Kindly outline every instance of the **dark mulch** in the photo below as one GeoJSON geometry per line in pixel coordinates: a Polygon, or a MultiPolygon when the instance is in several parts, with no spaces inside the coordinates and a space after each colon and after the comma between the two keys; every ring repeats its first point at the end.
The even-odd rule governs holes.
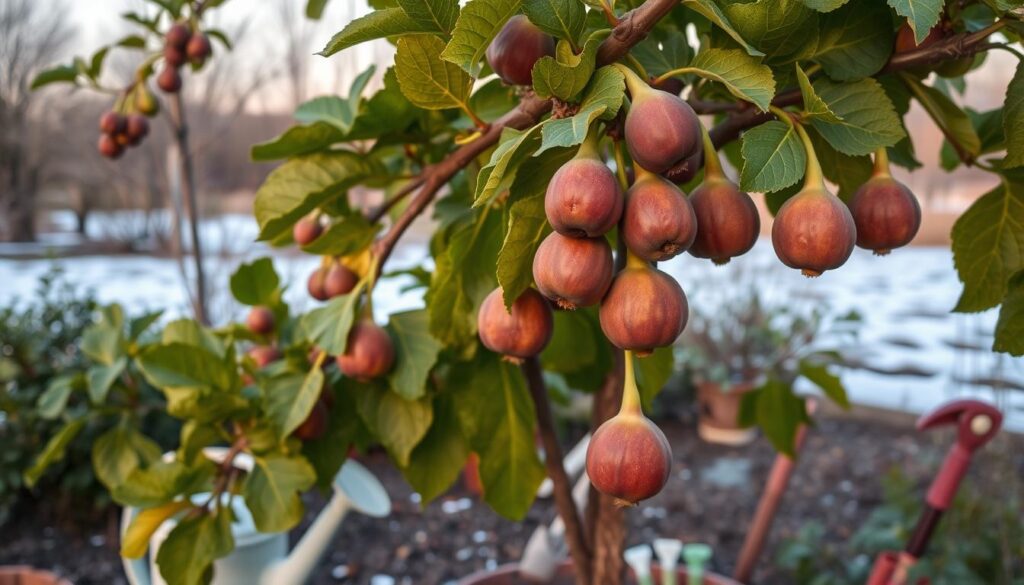
{"type": "MultiPolygon", "coordinates": [[[[313,584],[369,583],[375,575],[391,575],[400,584],[443,584],[480,569],[516,560],[537,523],[551,521],[554,512],[550,501],[539,501],[522,523],[507,522],[478,501],[461,484],[422,511],[411,491],[384,455],[372,455],[364,461],[382,480],[395,502],[392,516],[382,520],[350,515],[312,579],[313,584]]],[[[920,435],[907,426],[875,421],[840,420],[825,417],[811,433],[779,515],[757,577],[760,584],[787,583],[786,577],[771,568],[777,543],[811,519],[826,525],[828,541],[841,542],[850,536],[881,499],[881,477],[894,466],[924,484],[934,472],[953,436],[949,430],[920,435]]],[[[715,549],[714,568],[727,574],[731,571],[775,453],[763,439],[741,449],[704,444],[697,439],[691,421],[660,421],[673,446],[675,461],[672,478],[661,495],[626,513],[631,527],[629,544],[637,544],[663,536],[710,543],[715,549]]],[[[0,564],[28,564],[53,570],[72,579],[77,585],[125,583],[110,523],[101,520],[83,534],[52,521],[40,522],[32,510],[23,510],[11,524],[0,529],[0,564]]],[[[980,455],[971,475],[982,485],[1024,472],[1024,437],[1003,438],[980,455]]],[[[311,497],[309,517],[324,503],[320,497],[311,497]]]]}

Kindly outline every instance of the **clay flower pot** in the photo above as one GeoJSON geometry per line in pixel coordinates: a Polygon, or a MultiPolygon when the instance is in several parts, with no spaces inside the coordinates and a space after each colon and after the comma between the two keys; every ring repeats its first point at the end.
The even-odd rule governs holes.
{"type": "Polygon", "coordinates": [[[698,434],[703,440],[712,443],[736,446],[748,444],[756,438],[757,432],[755,428],[741,428],[737,422],[743,395],[754,388],[754,382],[746,382],[733,385],[724,391],[720,384],[712,382],[702,382],[697,385],[697,398],[699,409],[698,434]]]}
{"type": "Polygon", "coordinates": [[[6,567],[0,567],[0,585],[71,585],[71,582],[61,578],[54,574],[46,571],[39,570],[26,566],[10,566],[6,567]]]}
{"type": "MultiPolygon", "coordinates": [[[[530,581],[520,575],[517,564],[508,564],[500,567],[493,571],[481,571],[468,576],[458,581],[458,585],[530,585],[536,581],[530,581]]],[[[574,572],[571,563],[565,563],[558,569],[557,573],[550,585],[572,585],[574,572]]],[[[703,585],[742,585],[732,579],[711,573],[704,573],[703,585]]],[[[685,569],[679,569],[677,573],[677,583],[687,583],[687,575],[685,569]]],[[[631,572],[625,581],[625,585],[634,585],[636,581],[631,572]]],[[[660,570],[655,566],[652,570],[656,582],[660,582],[660,570]]]]}

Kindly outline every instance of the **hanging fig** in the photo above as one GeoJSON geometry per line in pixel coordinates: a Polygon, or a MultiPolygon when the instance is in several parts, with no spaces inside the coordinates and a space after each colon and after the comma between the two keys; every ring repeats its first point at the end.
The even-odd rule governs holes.
{"type": "Polygon", "coordinates": [[[699,151],[673,166],[661,175],[673,183],[680,185],[688,183],[696,176],[700,169],[703,159],[703,152],[699,151]]]}
{"type": "Polygon", "coordinates": [[[281,351],[277,347],[271,346],[256,346],[251,349],[248,354],[256,364],[258,368],[263,368],[272,363],[283,358],[281,351]]]}
{"type": "Polygon", "coordinates": [[[610,246],[604,238],[570,238],[552,231],[538,247],[533,264],[533,275],[539,291],[563,309],[571,309],[593,305],[599,302],[609,287],[613,273],[613,260],[610,246]]]}
{"type": "Polygon", "coordinates": [[[598,150],[598,133],[593,131],[580,148],[577,155],[558,169],[548,184],[545,196],[545,210],[548,221],[558,233],[572,237],[598,237],[610,231],[619,221],[623,207],[623,197],[618,181],[613,173],[601,160],[598,150]]]}
{"type": "Polygon", "coordinates": [[[602,493],[614,497],[623,505],[631,505],[654,496],[662,490],[670,477],[672,457],[671,448],[663,432],[651,421],[645,417],[641,409],[639,393],[635,381],[632,354],[626,351],[626,372],[622,403],[619,413],[605,422],[594,433],[587,449],[586,464],[587,473],[593,486],[602,493]]]}
{"type": "Polygon", "coordinates": [[[275,320],[273,312],[267,307],[263,306],[258,306],[252,308],[247,316],[246,323],[247,327],[251,332],[262,335],[266,335],[272,333],[275,328],[275,320]]]}
{"type": "Polygon", "coordinates": [[[326,433],[328,422],[328,409],[319,399],[315,404],[306,419],[293,431],[292,435],[302,441],[312,441],[320,438],[326,433]]]}
{"type": "Polygon", "coordinates": [[[681,253],[690,247],[697,234],[696,218],[690,203],[681,190],[669,181],[639,167],[636,182],[627,190],[621,233],[626,245],[632,253],[646,261],[664,261],[681,253]]]}
{"type": "Polygon", "coordinates": [[[155,96],[144,83],[140,83],[135,93],[134,102],[135,107],[138,112],[148,117],[154,117],[159,111],[159,103],[155,96]]]}
{"type": "Polygon", "coordinates": [[[519,14],[509,19],[485,51],[487,62],[498,76],[507,84],[527,86],[532,84],[532,67],[543,56],[554,55],[555,47],[554,39],[532,24],[525,15],[519,14]]]}
{"type": "Polygon", "coordinates": [[[99,126],[101,133],[113,136],[125,132],[127,125],[127,118],[119,113],[112,111],[106,111],[100,118],[99,126]]]}
{"type": "Polygon", "coordinates": [[[876,152],[874,173],[868,181],[860,187],[850,201],[849,206],[856,228],[856,242],[859,247],[871,250],[877,255],[886,255],[893,249],[907,245],[914,237],[919,229],[922,217],[919,203],[909,188],[894,179],[890,173],[886,149],[882,147],[876,152]]]}
{"type": "Polygon", "coordinates": [[[492,291],[481,304],[478,314],[478,330],[481,341],[487,348],[504,356],[508,361],[519,363],[524,359],[538,355],[550,341],[553,331],[553,319],[552,312],[547,300],[534,289],[528,288],[513,302],[510,313],[505,307],[501,287],[492,291]]]}
{"type": "Polygon", "coordinates": [[[631,103],[625,122],[625,140],[631,156],[636,164],[654,173],[661,174],[701,152],[701,128],[699,120],[692,108],[683,100],[677,96],[652,88],[629,69],[622,67],[630,94],[631,103]]]}
{"type": "Polygon", "coordinates": [[[157,85],[164,92],[173,94],[179,92],[182,86],[182,79],[178,69],[166,65],[157,78],[157,85]]]}
{"type": "Polygon", "coordinates": [[[369,318],[362,318],[354,324],[348,336],[346,351],[336,359],[341,372],[348,376],[358,380],[365,381],[382,376],[392,369],[395,358],[394,346],[390,336],[386,330],[376,324],[369,318]]]}
{"type": "Polygon", "coordinates": [[[111,134],[101,134],[98,140],[97,147],[102,156],[112,159],[117,159],[124,153],[124,147],[118,143],[116,139],[111,134]]]}
{"type": "Polygon", "coordinates": [[[180,22],[174,24],[170,27],[165,35],[165,46],[175,47],[184,51],[192,35],[192,30],[185,24],[180,22]]]}
{"type": "Polygon", "coordinates": [[[195,33],[189,40],[185,49],[185,54],[190,62],[195,65],[202,65],[212,52],[212,47],[207,35],[200,33],[195,33]]]}
{"type": "Polygon", "coordinates": [[[324,293],[329,298],[345,295],[352,291],[358,283],[359,277],[351,270],[347,266],[335,261],[327,271],[324,280],[324,293]]]}
{"type": "Polygon", "coordinates": [[[138,114],[132,114],[128,116],[125,130],[125,134],[128,138],[129,144],[136,145],[148,135],[149,131],[149,122],[145,116],[138,114]]]}
{"type": "Polygon", "coordinates": [[[655,348],[671,346],[685,328],[689,316],[688,303],[683,290],[673,277],[630,255],[626,268],[616,275],[607,294],[601,303],[599,314],[602,331],[612,344],[621,349],[633,351],[640,356],[649,355],[655,348]]]}
{"type": "Polygon", "coordinates": [[[326,288],[326,279],[327,269],[324,267],[319,267],[310,276],[307,281],[307,290],[311,297],[319,301],[325,301],[331,298],[327,295],[326,288]]]}
{"type": "Polygon", "coordinates": [[[305,246],[311,243],[322,234],[323,228],[316,216],[307,216],[296,222],[293,227],[293,238],[299,246],[305,246]]]}

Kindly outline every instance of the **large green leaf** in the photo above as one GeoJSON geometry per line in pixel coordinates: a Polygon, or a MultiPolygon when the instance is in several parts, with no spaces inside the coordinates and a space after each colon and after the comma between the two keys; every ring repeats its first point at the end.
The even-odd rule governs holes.
{"type": "Polygon", "coordinates": [[[399,7],[413,20],[426,29],[435,30],[446,34],[451,32],[459,12],[459,6],[457,0],[396,0],[399,7]]]}
{"type": "Polygon", "coordinates": [[[197,516],[188,516],[181,520],[171,531],[158,549],[156,560],[160,573],[167,585],[204,585],[209,583],[213,561],[227,555],[233,550],[235,545],[231,529],[231,514],[225,509],[218,509],[216,514],[204,513],[197,516]]]}
{"type": "Polygon", "coordinates": [[[429,430],[413,451],[407,467],[402,468],[403,476],[421,497],[421,506],[426,506],[432,500],[446,491],[458,477],[469,454],[469,449],[462,434],[453,399],[443,397],[436,400],[434,406],[434,420],[429,430]]]}
{"type": "Polygon", "coordinates": [[[249,263],[242,263],[230,277],[230,288],[235,299],[240,303],[251,306],[273,304],[280,284],[279,276],[274,268],[272,258],[264,257],[249,263]]]}
{"type": "Polygon", "coordinates": [[[416,400],[407,400],[395,393],[379,385],[368,388],[357,396],[358,407],[361,418],[374,433],[395,460],[399,467],[409,466],[411,453],[424,437],[433,420],[433,405],[429,398],[424,397],[416,400]]]}
{"type": "Polygon", "coordinates": [[[256,457],[253,470],[247,477],[242,489],[245,503],[252,514],[257,529],[262,532],[282,532],[290,529],[299,523],[302,519],[304,509],[300,496],[302,492],[312,487],[316,480],[316,472],[302,456],[269,455],[265,457],[256,457]]]}
{"type": "Polygon", "coordinates": [[[36,407],[39,416],[48,420],[53,420],[57,418],[64,412],[71,394],[76,386],[80,384],[82,379],[80,375],[64,375],[50,380],[46,390],[37,400],[36,407]]]}
{"type": "Polygon", "coordinates": [[[319,236],[310,243],[303,247],[303,251],[316,255],[345,256],[358,252],[368,247],[382,227],[378,224],[371,224],[363,214],[357,212],[343,217],[335,222],[319,236]]]}
{"type": "Polygon", "coordinates": [[[229,391],[233,389],[237,380],[237,373],[233,364],[225,364],[221,358],[201,348],[178,342],[150,346],[138,356],[137,364],[149,383],[162,390],[173,389],[185,389],[229,391]]]}
{"type": "Polygon", "coordinates": [[[401,8],[388,8],[375,11],[351,21],[339,32],[335,34],[319,54],[327,57],[353,46],[376,39],[400,36],[423,34],[430,34],[438,31],[422,25],[410,17],[401,8]]]}
{"type": "Polygon", "coordinates": [[[33,487],[47,469],[64,458],[67,447],[78,435],[85,426],[86,418],[77,418],[69,421],[55,434],[49,440],[43,449],[36,457],[32,464],[24,473],[24,481],[29,488],[33,487]]]}
{"type": "Polygon", "coordinates": [[[803,0],[804,4],[810,8],[820,12],[830,12],[846,4],[850,0],[803,0]]]}
{"type": "Polygon", "coordinates": [[[818,364],[805,360],[801,360],[799,367],[799,371],[801,375],[821,389],[825,395],[833,402],[844,409],[848,409],[850,406],[846,391],[839,377],[829,371],[829,369],[824,364],[818,364]]]}
{"type": "Polygon", "coordinates": [[[111,495],[114,500],[122,505],[146,508],[163,505],[179,497],[207,491],[211,488],[216,469],[213,463],[205,458],[198,458],[193,464],[187,465],[179,461],[165,461],[158,459],[146,467],[139,467],[132,471],[126,480],[111,489],[111,495]]]}
{"type": "Polygon", "coordinates": [[[714,0],[682,0],[683,5],[708,19],[731,37],[745,49],[749,55],[757,57],[765,54],[754,47],[739,33],[730,20],[714,0]]]}
{"type": "Polygon", "coordinates": [[[112,365],[125,354],[123,332],[120,325],[101,323],[97,323],[86,329],[79,347],[84,354],[92,360],[104,365],[112,365]]]}
{"type": "Polygon", "coordinates": [[[866,77],[877,73],[887,62],[892,52],[893,42],[891,19],[888,8],[880,2],[851,2],[840,8],[820,17],[821,26],[814,58],[820,63],[827,74],[834,79],[842,81],[866,77]]]}
{"type": "Polygon", "coordinates": [[[580,0],[523,0],[523,6],[524,12],[532,23],[542,30],[551,35],[575,44],[579,39],[584,30],[586,23],[586,8],[580,0]]]}
{"type": "Polygon", "coordinates": [[[966,157],[973,158],[979,155],[981,151],[981,140],[977,133],[971,120],[965,112],[961,109],[944,93],[932,87],[927,86],[911,75],[900,75],[911,92],[945,134],[953,138],[966,157]]]}
{"type": "Polygon", "coordinates": [[[797,78],[803,101],[803,111],[810,118],[818,118],[830,123],[837,123],[841,122],[841,118],[831,111],[828,105],[815,91],[808,77],[799,64],[795,65],[797,78]]]}
{"type": "Polygon", "coordinates": [[[610,65],[599,69],[592,78],[583,95],[579,111],[573,116],[556,120],[548,120],[543,125],[541,146],[533,155],[538,156],[551,148],[575,146],[583,142],[590,130],[592,124],[595,120],[615,118],[623,102],[625,87],[623,74],[610,65]]]}
{"type": "Polygon", "coordinates": [[[817,37],[818,15],[799,0],[757,0],[753,2],[723,4],[722,9],[741,36],[766,55],[769,62],[788,62],[809,56],[817,37]]]}
{"type": "Polygon", "coordinates": [[[474,198],[474,206],[489,205],[503,191],[509,187],[516,175],[519,165],[538,150],[541,144],[542,130],[546,124],[538,124],[524,131],[508,128],[503,129],[500,142],[493,152],[487,165],[482,168],[477,178],[476,192],[474,198]]]}
{"type": "Polygon", "coordinates": [[[309,154],[325,150],[330,146],[345,139],[346,133],[333,124],[323,121],[319,121],[309,125],[294,126],[278,137],[270,141],[254,145],[251,151],[251,156],[254,161],[268,161],[309,154]]]}
{"type": "Polygon", "coordinates": [[[916,44],[920,45],[932,29],[939,21],[944,5],[944,0],[888,0],[888,4],[901,16],[905,17],[909,25],[914,32],[916,44]]]}
{"type": "Polygon", "coordinates": [[[119,424],[101,435],[92,446],[91,455],[94,470],[98,479],[109,489],[121,484],[141,465],[146,465],[158,459],[162,453],[160,446],[131,426],[124,424],[119,424]]]}
{"type": "Polygon", "coordinates": [[[756,419],[758,425],[775,448],[779,451],[792,456],[795,451],[795,439],[798,428],[807,419],[804,400],[794,394],[792,387],[776,379],[772,378],[757,390],[756,405],[756,419]]]}
{"type": "Polygon", "coordinates": [[[110,389],[115,381],[119,378],[124,371],[128,363],[127,357],[120,357],[113,364],[107,365],[96,364],[90,367],[87,372],[87,382],[90,400],[93,405],[101,405],[105,402],[110,389]]]}
{"type": "Polygon", "coordinates": [[[337,382],[328,384],[324,391],[333,393],[334,405],[330,410],[326,434],[316,439],[304,441],[302,445],[302,452],[316,471],[317,485],[322,491],[329,491],[336,475],[346,459],[350,446],[354,443],[360,432],[364,432],[357,410],[355,396],[365,390],[366,385],[351,378],[342,377],[337,382]]]}
{"type": "Polygon", "coordinates": [[[1011,275],[1024,268],[1024,183],[1012,183],[1005,179],[1002,184],[975,201],[971,206],[955,223],[952,232],[952,247],[955,267],[964,286],[963,292],[954,310],[958,312],[978,312],[997,306],[1007,295],[1007,283],[1011,275]]]}
{"type": "Polygon", "coordinates": [[[308,340],[331,355],[341,355],[345,353],[349,332],[355,320],[356,312],[362,295],[363,283],[348,294],[333,298],[325,305],[302,316],[299,325],[299,335],[308,340]]]}
{"type": "Polygon", "coordinates": [[[597,52],[602,42],[609,36],[610,30],[600,30],[591,34],[587,40],[583,50],[579,55],[574,53],[571,45],[566,41],[559,41],[555,57],[545,55],[535,63],[532,72],[532,78],[535,91],[538,96],[545,99],[552,97],[556,97],[564,101],[572,101],[586,88],[595,68],[597,52]]]}
{"type": "Polygon", "coordinates": [[[892,103],[878,82],[870,78],[853,82],[839,83],[823,78],[813,83],[813,89],[833,113],[840,118],[840,122],[831,122],[821,118],[813,118],[810,123],[837,151],[853,156],[870,154],[882,146],[890,147],[899,142],[905,135],[892,103]]]}
{"type": "Polygon", "coordinates": [[[770,68],[740,50],[724,49],[707,49],[698,53],[687,69],[702,77],[722,83],[737,98],[750,102],[763,111],[767,111],[775,92],[775,81],[770,68]]]}
{"type": "Polygon", "coordinates": [[[509,212],[508,229],[497,260],[497,275],[498,281],[503,290],[504,302],[507,308],[529,287],[533,280],[532,273],[532,262],[537,248],[542,240],[550,230],[544,210],[544,191],[518,199],[512,206],[509,212]]]}
{"type": "Polygon", "coordinates": [[[412,36],[402,38],[398,41],[395,62],[395,70],[402,93],[415,105],[424,109],[435,110],[454,108],[468,109],[468,102],[474,79],[457,66],[441,59],[440,56],[445,47],[445,43],[435,36],[412,36]]]}
{"type": "Polygon", "coordinates": [[[744,162],[740,178],[741,188],[747,191],[776,191],[796,183],[804,174],[806,167],[806,153],[794,128],[790,125],[780,121],[770,121],[748,131],[743,135],[741,149],[744,162]]]}
{"type": "Polygon", "coordinates": [[[428,375],[436,362],[442,346],[429,332],[429,317],[426,309],[391,314],[388,329],[395,344],[396,356],[395,366],[388,377],[390,386],[395,393],[408,400],[414,400],[426,395],[428,375]]]}
{"type": "Polygon", "coordinates": [[[312,367],[307,374],[289,374],[269,379],[265,383],[263,390],[265,396],[267,416],[276,426],[282,439],[287,437],[307,419],[319,398],[325,382],[323,371],[320,367],[312,367]]]}
{"type": "Polygon", "coordinates": [[[1024,356],[1024,271],[1019,271],[1010,280],[1008,284],[1008,291],[1003,301],[996,327],[993,349],[995,351],[1008,353],[1016,357],[1024,356]]]}
{"type": "Polygon", "coordinates": [[[532,504],[537,488],[545,475],[545,470],[539,459],[534,439],[535,416],[531,399],[520,371],[491,352],[479,351],[474,362],[459,365],[452,375],[450,381],[454,391],[461,425],[472,450],[480,456],[480,471],[485,501],[499,513],[513,520],[522,519],[532,504]]]}
{"type": "Polygon", "coordinates": [[[686,66],[692,58],[693,51],[687,42],[686,35],[677,28],[668,26],[656,28],[642,41],[631,49],[631,54],[642,64],[649,75],[659,76],[672,70],[686,66]]]}
{"type": "Polygon", "coordinates": [[[1006,142],[1007,155],[1003,163],[1004,168],[1010,168],[1024,165],[1024,64],[1018,64],[1014,75],[1007,89],[1003,113],[1003,125],[1006,142]]]}
{"type": "Polygon", "coordinates": [[[441,55],[444,60],[456,64],[473,77],[478,77],[481,69],[480,63],[490,43],[504,25],[520,8],[522,0],[471,0],[460,13],[450,40],[441,55]]]}

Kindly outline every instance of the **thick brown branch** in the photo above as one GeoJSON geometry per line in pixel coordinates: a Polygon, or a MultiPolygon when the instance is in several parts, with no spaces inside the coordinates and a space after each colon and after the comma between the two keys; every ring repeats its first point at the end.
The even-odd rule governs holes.
{"type": "Polygon", "coordinates": [[[581,520],[580,515],[572,496],[572,486],[563,465],[564,456],[555,431],[553,418],[538,358],[534,357],[524,360],[522,367],[534,405],[541,439],[545,453],[545,465],[553,486],[553,494],[558,511],[565,525],[565,536],[574,564],[577,569],[576,582],[581,585],[590,585],[591,552],[581,520]]]}

